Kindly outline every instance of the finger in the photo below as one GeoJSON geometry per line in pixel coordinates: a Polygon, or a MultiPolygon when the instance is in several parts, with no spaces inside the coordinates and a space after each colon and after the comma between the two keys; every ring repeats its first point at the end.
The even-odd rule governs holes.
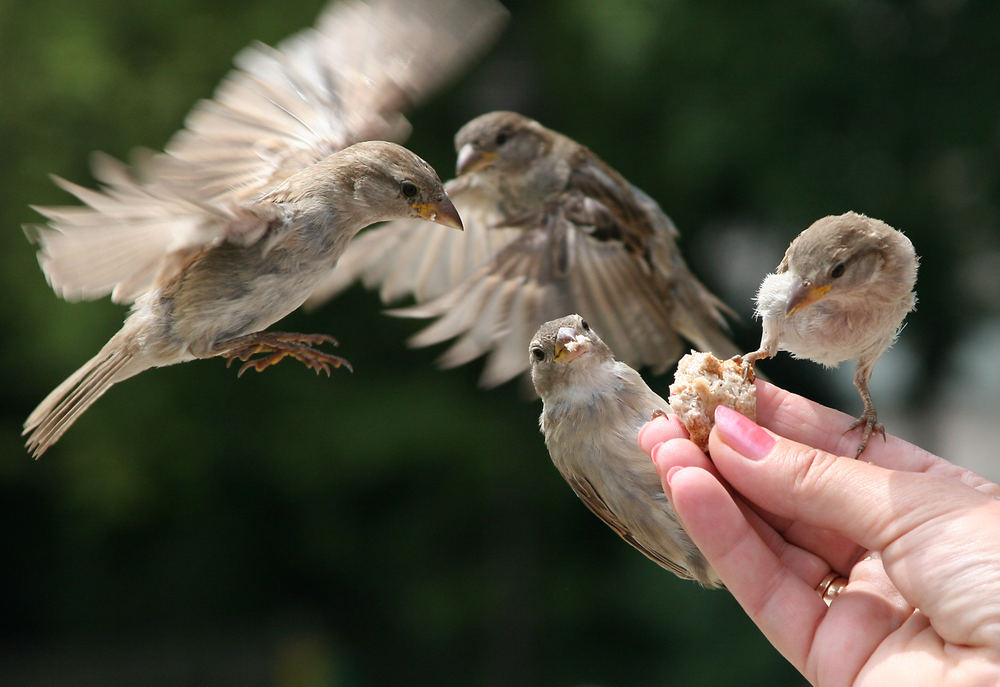
{"type": "Polygon", "coordinates": [[[668,485],[680,521],[736,599],[769,640],[790,662],[813,682],[822,684],[828,676],[831,682],[845,682],[844,676],[855,675],[891,631],[900,626],[910,610],[881,573],[877,560],[862,565],[841,594],[828,609],[815,589],[815,583],[807,583],[768,546],[722,484],[705,471],[695,468],[679,468],[671,472],[668,485]]]}
{"type": "MultiPolygon", "coordinates": [[[[759,513],[739,496],[734,494],[734,500],[746,519],[765,543],[784,565],[792,570],[812,588],[834,567],[826,556],[816,555],[810,548],[804,548],[773,525],[772,521],[780,521],[780,527],[793,529],[791,521],[764,513],[759,513]]],[[[665,492],[669,498],[670,492],[666,477],[674,468],[695,467],[706,471],[721,483],[722,479],[706,455],[696,444],[686,439],[671,439],[653,447],[652,458],[665,492]]],[[[859,558],[855,547],[841,537],[841,544],[851,547],[853,551],[851,563],[859,558]]],[[[841,571],[849,571],[849,565],[836,568],[841,571]]],[[[834,536],[830,532],[823,530],[820,535],[834,536]]]]}
{"type": "MultiPolygon", "coordinates": [[[[763,381],[757,381],[757,422],[783,437],[838,455],[854,456],[859,439],[858,433],[845,431],[856,418],[816,403],[763,381]]],[[[897,470],[922,471],[942,460],[936,456],[888,433],[885,440],[871,440],[863,456],[867,461],[897,470]]]]}
{"type": "Polygon", "coordinates": [[[640,430],[638,436],[638,442],[641,449],[649,454],[657,444],[665,442],[675,438],[688,438],[688,433],[675,415],[658,415],[644,425],[640,430]]]}
{"type": "Polygon", "coordinates": [[[794,571],[783,563],[759,535],[721,483],[705,471],[695,468],[679,468],[670,473],[668,486],[676,513],[688,533],[724,582],[727,588],[773,645],[801,672],[806,672],[812,640],[828,609],[812,585],[808,584],[794,571]]]}
{"type": "Polygon", "coordinates": [[[769,434],[754,422],[727,408],[721,406],[716,413],[716,424],[710,439],[711,454],[719,471],[744,497],[770,512],[809,525],[833,530],[870,550],[878,551],[928,520],[949,514],[957,507],[967,508],[967,504],[991,503],[993,499],[953,480],[907,472],[895,471],[853,459],[835,455],[769,434]]]}

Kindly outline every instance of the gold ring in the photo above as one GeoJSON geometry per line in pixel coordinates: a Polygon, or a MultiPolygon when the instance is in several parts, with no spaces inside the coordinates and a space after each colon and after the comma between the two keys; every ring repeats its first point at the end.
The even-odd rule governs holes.
{"type": "Polygon", "coordinates": [[[816,590],[822,600],[829,606],[835,598],[837,598],[848,584],[848,579],[838,574],[837,572],[831,571],[823,578],[817,586],[816,590]]]}

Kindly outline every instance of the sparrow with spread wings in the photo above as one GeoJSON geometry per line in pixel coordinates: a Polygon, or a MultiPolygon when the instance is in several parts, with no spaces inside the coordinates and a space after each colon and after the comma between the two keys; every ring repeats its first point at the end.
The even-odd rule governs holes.
{"type": "Polygon", "coordinates": [[[71,300],[111,296],[115,302],[133,304],[122,329],[94,357],[46,397],[25,422],[28,448],[36,458],[46,451],[92,403],[116,383],[150,368],[218,355],[260,370],[289,355],[320,372],[347,362],[314,347],[334,340],[326,335],[263,331],[304,303],[319,280],[331,270],[355,233],[373,222],[412,217],[462,229],[460,218],[433,169],[411,151],[380,139],[402,139],[409,131],[400,110],[425,96],[482,48],[503,22],[506,12],[491,0],[380,0],[333,3],[321,16],[316,27],[296,34],[274,49],[255,44],[236,56],[237,68],[223,80],[212,99],[198,103],[162,154],[138,156],[133,169],[104,155],[94,157],[93,172],[103,187],[96,192],[57,178],[55,183],[84,202],[84,206],[36,208],[49,222],[26,230],[40,246],[39,262],[56,293],[71,300]]]}
{"type": "Polygon", "coordinates": [[[433,233],[413,222],[397,222],[365,232],[351,245],[326,283],[318,287],[310,301],[319,302],[360,279],[370,287],[378,286],[386,303],[412,294],[417,305],[393,311],[397,315],[437,319],[410,340],[414,346],[426,346],[457,338],[439,360],[446,367],[460,365],[487,354],[482,385],[496,386],[528,370],[523,351],[540,324],[572,312],[582,313],[601,333],[623,361],[661,373],[678,359],[686,342],[724,358],[738,352],[728,337],[724,314],[731,312],[690,271],[677,246],[678,231],[656,203],[581,144],[517,113],[500,111],[485,114],[467,123],[456,135],[457,177],[445,185],[460,212],[467,231],[452,238],[445,232],[433,233]]]}

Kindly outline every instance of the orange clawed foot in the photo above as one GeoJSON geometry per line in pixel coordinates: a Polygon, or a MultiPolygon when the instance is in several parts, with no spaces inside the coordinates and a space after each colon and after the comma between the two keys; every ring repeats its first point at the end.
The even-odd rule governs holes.
{"type": "Polygon", "coordinates": [[[332,336],[321,334],[308,334],[264,331],[239,337],[226,342],[225,350],[220,355],[227,359],[227,367],[235,360],[245,361],[238,371],[238,377],[251,368],[259,372],[288,356],[295,358],[317,373],[324,372],[329,376],[331,367],[338,368],[342,366],[353,372],[352,366],[346,359],[318,350],[312,346],[328,343],[336,346],[337,342],[332,336]],[[257,354],[266,354],[262,357],[250,359],[257,354]]]}

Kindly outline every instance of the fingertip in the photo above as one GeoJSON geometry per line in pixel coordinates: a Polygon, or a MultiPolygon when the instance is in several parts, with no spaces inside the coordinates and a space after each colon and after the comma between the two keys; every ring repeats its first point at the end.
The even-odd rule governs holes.
{"type": "Polygon", "coordinates": [[[651,454],[654,448],[659,444],[674,438],[682,438],[686,437],[683,427],[674,415],[658,415],[640,428],[637,439],[639,447],[645,452],[651,454]]]}

